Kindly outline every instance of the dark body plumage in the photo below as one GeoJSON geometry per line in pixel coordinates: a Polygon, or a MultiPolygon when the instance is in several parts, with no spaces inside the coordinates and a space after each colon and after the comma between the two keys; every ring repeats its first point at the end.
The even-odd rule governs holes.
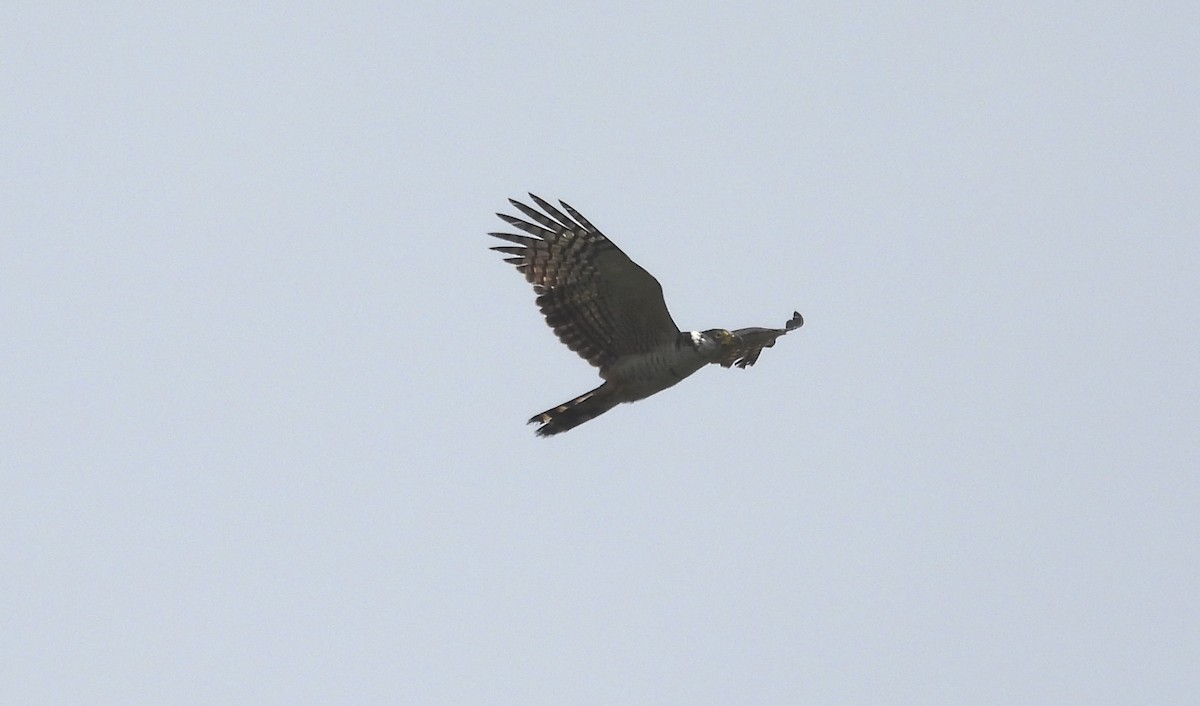
{"type": "Polygon", "coordinates": [[[510,202],[526,219],[497,213],[500,218],[523,234],[493,232],[489,234],[510,243],[492,248],[505,254],[532,285],[540,311],[561,342],[599,369],[603,385],[570,401],[534,416],[528,421],[541,425],[536,432],[543,437],[569,430],[605,412],[620,403],[639,400],[671,386],[709,363],[745,368],[754,364],[763,348],[772,347],[777,338],[803,325],[798,312],[783,329],[754,328],[681,332],[668,312],[659,281],[629,258],[575,209],[560,201],[561,209],[530,193],[539,210],[511,198],[510,202]]]}

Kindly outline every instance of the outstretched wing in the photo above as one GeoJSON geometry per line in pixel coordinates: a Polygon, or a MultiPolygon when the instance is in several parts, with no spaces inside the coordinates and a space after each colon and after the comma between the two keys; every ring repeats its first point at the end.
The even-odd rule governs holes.
{"type": "Polygon", "coordinates": [[[803,318],[798,312],[794,312],[793,316],[785,325],[784,329],[776,329],[755,327],[739,329],[732,331],[739,343],[720,363],[723,367],[728,368],[734,365],[742,369],[754,365],[764,348],[772,347],[779,337],[803,325],[803,318]]]}
{"type": "Polygon", "coordinates": [[[513,244],[491,248],[511,256],[504,259],[516,266],[533,286],[537,303],[548,324],[562,342],[594,366],[603,369],[622,356],[648,352],[659,345],[674,341],[679,332],[667,309],[659,282],[627,256],[572,207],[560,201],[564,213],[538,196],[529,194],[541,211],[513,199],[508,201],[529,220],[498,213],[501,219],[527,235],[496,232],[488,234],[513,244]]]}

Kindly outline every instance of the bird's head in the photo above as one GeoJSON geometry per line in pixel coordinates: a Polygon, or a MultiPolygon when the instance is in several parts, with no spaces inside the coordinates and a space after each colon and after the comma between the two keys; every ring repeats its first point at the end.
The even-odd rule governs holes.
{"type": "Polygon", "coordinates": [[[737,345],[737,337],[730,331],[726,329],[711,329],[703,332],[704,336],[715,342],[722,347],[726,348],[737,345]]]}
{"type": "Polygon", "coordinates": [[[692,341],[695,349],[711,361],[719,360],[725,357],[732,351],[740,347],[741,343],[737,335],[726,329],[710,329],[705,331],[692,333],[692,341]]]}

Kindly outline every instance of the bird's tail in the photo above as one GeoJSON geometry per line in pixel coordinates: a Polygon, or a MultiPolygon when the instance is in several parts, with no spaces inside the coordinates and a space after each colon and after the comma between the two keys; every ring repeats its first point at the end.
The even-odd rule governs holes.
{"type": "Polygon", "coordinates": [[[535,433],[540,436],[548,436],[569,430],[602,414],[613,408],[618,402],[611,397],[606,383],[599,387],[562,404],[536,415],[529,420],[528,424],[541,424],[535,433]]]}

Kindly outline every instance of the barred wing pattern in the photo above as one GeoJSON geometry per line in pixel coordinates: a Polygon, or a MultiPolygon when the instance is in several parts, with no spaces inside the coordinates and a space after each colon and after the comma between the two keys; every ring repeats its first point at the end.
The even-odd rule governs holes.
{"type": "Polygon", "coordinates": [[[535,433],[543,437],[566,432],[622,404],[644,399],[674,385],[710,363],[744,368],[754,364],[764,348],[773,346],[777,338],[803,325],[799,312],[782,329],[746,328],[731,332],[725,329],[681,332],[668,312],[659,282],[627,256],[576,210],[560,200],[561,209],[530,193],[536,208],[510,198],[509,203],[524,217],[496,214],[520,233],[489,233],[508,244],[493,247],[521,272],[534,289],[541,313],[561,341],[599,370],[604,381],[599,387],[533,416],[528,423],[539,425],[535,433]]]}
{"type": "Polygon", "coordinates": [[[529,220],[498,213],[499,218],[528,235],[492,232],[488,234],[513,244],[491,248],[510,256],[504,259],[516,266],[533,286],[538,305],[547,323],[564,344],[602,371],[623,356],[647,352],[675,340],[680,332],[668,311],[659,282],[627,256],[576,210],[560,200],[562,211],[534,194],[529,195],[541,211],[511,198],[509,202],[529,220]]]}

